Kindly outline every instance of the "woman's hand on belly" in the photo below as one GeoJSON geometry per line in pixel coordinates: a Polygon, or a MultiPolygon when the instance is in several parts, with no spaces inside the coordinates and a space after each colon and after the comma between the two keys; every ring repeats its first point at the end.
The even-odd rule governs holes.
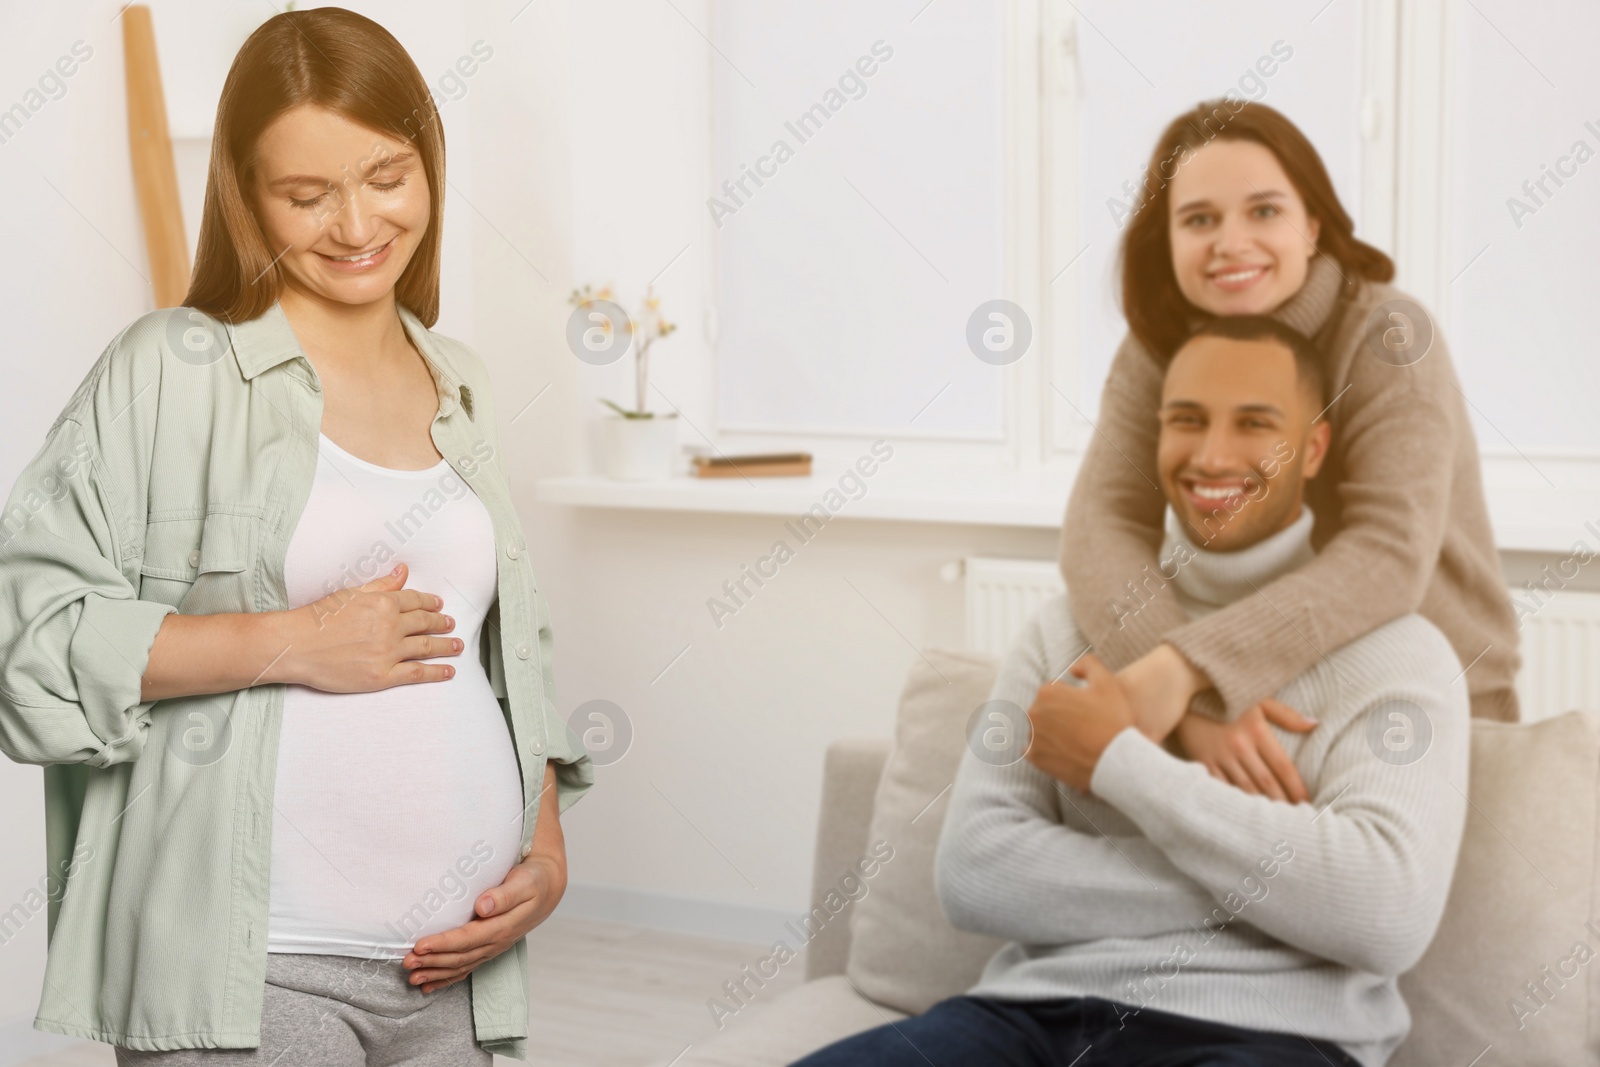
{"type": "Polygon", "coordinates": [[[459,655],[465,644],[460,638],[431,636],[454,628],[454,619],[440,612],[444,599],[434,594],[403,588],[410,570],[402,563],[392,572],[353,589],[344,589],[284,614],[292,620],[293,632],[276,671],[264,680],[293,682],[331,693],[371,693],[397,685],[447,680],[456,673],[454,665],[417,662],[424,659],[459,655]]]}
{"type": "Polygon", "coordinates": [[[529,855],[511,869],[500,885],[481,894],[474,905],[475,918],[455,929],[429,935],[417,941],[402,963],[411,973],[408,980],[427,994],[461,980],[483,963],[511,949],[551,914],[566,891],[567,877],[564,837],[560,828],[554,764],[547,762],[534,838],[529,855]]]}

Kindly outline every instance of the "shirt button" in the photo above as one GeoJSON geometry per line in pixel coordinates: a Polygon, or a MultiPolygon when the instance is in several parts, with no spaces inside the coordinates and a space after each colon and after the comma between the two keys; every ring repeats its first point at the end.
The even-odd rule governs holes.
{"type": "Polygon", "coordinates": [[[531,841],[529,844],[524,846],[521,850],[521,858],[526,859],[531,852],[531,841]]]}
{"type": "Polygon", "coordinates": [[[508,546],[506,551],[509,558],[514,560],[518,558],[520,554],[519,548],[515,545],[508,546]]]}
{"type": "Polygon", "coordinates": [[[543,751],[543,745],[541,741],[535,740],[530,744],[531,751],[537,754],[541,754],[543,751]]]}
{"type": "Polygon", "coordinates": [[[197,549],[191,552],[188,558],[189,566],[198,566],[200,559],[200,551],[197,549]]]}
{"type": "Polygon", "coordinates": [[[524,659],[528,659],[531,654],[531,649],[528,644],[524,643],[516,646],[516,652],[519,658],[524,659]]]}

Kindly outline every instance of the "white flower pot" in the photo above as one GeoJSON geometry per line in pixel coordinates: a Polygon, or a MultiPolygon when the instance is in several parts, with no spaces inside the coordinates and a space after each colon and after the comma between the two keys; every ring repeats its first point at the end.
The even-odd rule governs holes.
{"type": "Polygon", "coordinates": [[[673,413],[645,418],[628,418],[617,416],[604,419],[607,472],[609,477],[616,480],[638,481],[664,479],[673,475],[673,463],[677,450],[677,416],[673,413]]]}

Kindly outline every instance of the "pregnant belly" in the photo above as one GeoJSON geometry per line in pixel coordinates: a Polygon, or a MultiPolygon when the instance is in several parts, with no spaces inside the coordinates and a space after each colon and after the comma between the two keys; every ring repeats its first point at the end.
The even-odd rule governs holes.
{"type": "Polygon", "coordinates": [[[478,894],[500,883],[518,859],[523,825],[522,784],[513,742],[500,707],[479,667],[461,670],[448,681],[401,686],[366,694],[330,694],[297,686],[287,687],[275,785],[268,950],[400,958],[420,937],[466,924],[478,894]]]}

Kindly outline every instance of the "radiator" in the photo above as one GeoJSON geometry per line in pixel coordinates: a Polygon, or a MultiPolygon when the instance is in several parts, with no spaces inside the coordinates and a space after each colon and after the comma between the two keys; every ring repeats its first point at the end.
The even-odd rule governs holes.
{"type": "Polygon", "coordinates": [[[1600,672],[1594,667],[1600,656],[1600,594],[1564,591],[1534,594],[1513,587],[1511,595],[1522,617],[1520,648],[1522,663],[1516,686],[1524,720],[1535,720],[1575,709],[1600,710],[1600,672]]]}
{"type": "MultiPolygon", "coordinates": [[[[1523,663],[1516,685],[1524,721],[1531,721],[1575,709],[1600,710],[1600,593],[1561,591],[1536,599],[1526,590],[1510,589],[1513,602],[1523,605],[1520,647],[1523,663]]],[[[1000,656],[1041,603],[1065,589],[1056,561],[969,557],[962,562],[965,586],[965,641],[970,650],[1000,656]]]]}
{"type": "Polygon", "coordinates": [[[1002,655],[1023,626],[1046,599],[1065,590],[1057,562],[1053,561],[969,557],[963,561],[965,584],[965,623],[966,643],[971,650],[997,656],[1002,655]]]}

